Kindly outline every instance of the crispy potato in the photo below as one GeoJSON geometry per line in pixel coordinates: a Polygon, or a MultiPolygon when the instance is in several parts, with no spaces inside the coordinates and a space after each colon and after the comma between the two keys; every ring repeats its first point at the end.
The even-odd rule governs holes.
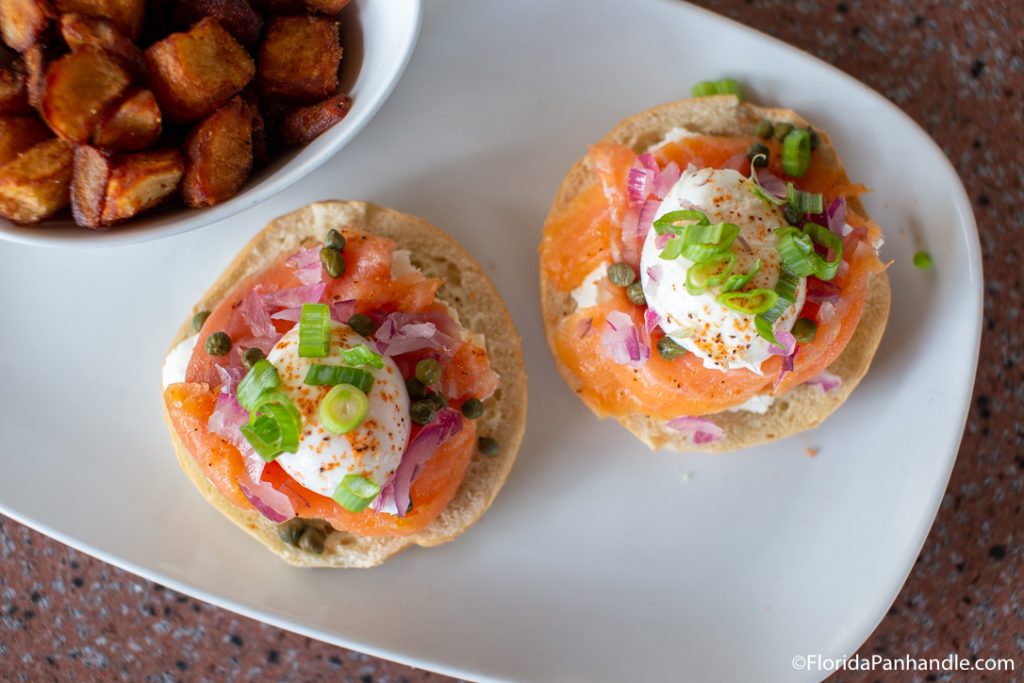
{"type": "Polygon", "coordinates": [[[115,58],[133,77],[141,79],[147,77],[147,69],[143,51],[128,39],[119,33],[109,21],[87,17],[76,13],[66,13],[61,15],[59,24],[61,33],[65,41],[72,50],[83,45],[90,45],[101,48],[109,55],[115,58]]]}
{"type": "Polygon", "coordinates": [[[61,12],[71,12],[90,17],[107,20],[117,32],[133,41],[138,40],[141,36],[145,18],[146,8],[146,0],[54,0],[55,7],[61,12]]]}
{"type": "Polygon", "coordinates": [[[161,203],[176,191],[185,169],[185,157],[178,149],[162,149],[146,152],[120,155],[114,158],[108,181],[101,216],[101,225],[108,226],[121,222],[161,203]]]}
{"type": "Polygon", "coordinates": [[[26,72],[26,96],[30,106],[37,110],[41,109],[43,96],[45,89],[45,79],[47,67],[51,61],[48,51],[40,44],[36,43],[23,53],[23,62],[26,72]]]}
{"type": "Polygon", "coordinates": [[[123,152],[144,150],[156,144],[162,131],[162,115],[151,90],[139,89],[128,93],[114,111],[96,127],[92,137],[94,144],[106,150],[123,152]]]}
{"type": "Polygon", "coordinates": [[[53,135],[45,124],[35,116],[0,115],[0,166],[15,158],[20,153],[53,135]]]}
{"type": "Polygon", "coordinates": [[[295,104],[312,103],[334,94],[338,84],[337,74],[342,52],[339,42],[339,23],[334,19],[310,16],[275,17],[269,22],[260,46],[257,74],[257,80],[261,94],[295,104]]]}
{"type": "Polygon", "coordinates": [[[248,48],[255,46],[259,39],[263,24],[263,19],[246,0],[181,0],[176,7],[174,15],[174,24],[186,29],[206,16],[214,17],[225,30],[229,33],[242,45],[248,48]]]}
{"type": "Polygon", "coordinates": [[[284,15],[310,13],[317,13],[331,16],[335,15],[348,4],[349,0],[253,0],[253,4],[262,12],[273,15],[284,15]]]}
{"type": "Polygon", "coordinates": [[[145,53],[151,76],[151,85],[161,109],[168,120],[184,123],[196,121],[207,116],[229,100],[250,82],[255,74],[255,64],[247,52],[215,19],[208,17],[195,24],[188,32],[175,33],[149,47],[145,53]]]}
{"type": "Polygon", "coordinates": [[[33,114],[34,110],[27,100],[27,79],[25,74],[0,66],[0,114],[13,115],[33,114]]]}
{"type": "Polygon", "coordinates": [[[255,88],[249,86],[239,95],[245,103],[251,117],[252,139],[253,158],[255,163],[265,162],[268,158],[267,137],[265,120],[261,113],[258,95],[255,88]]]}
{"type": "Polygon", "coordinates": [[[35,145],[22,153],[15,159],[0,167],[0,214],[14,222],[24,224],[38,223],[66,206],[69,202],[69,184],[72,172],[74,146],[62,140],[51,138],[35,145]]]}
{"type": "Polygon", "coordinates": [[[7,45],[16,51],[23,52],[36,43],[40,35],[56,15],[52,6],[45,0],[0,0],[0,36],[7,45]]]}
{"type": "Polygon", "coordinates": [[[106,116],[130,83],[131,78],[118,62],[98,47],[83,45],[53,63],[47,71],[46,82],[41,111],[43,117],[57,135],[71,142],[82,144],[87,143],[94,129],[106,116]]]}
{"type": "Polygon", "coordinates": [[[234,196],[247,180],[251,171],[253,159],[252,130],[252,116],[246,103],[240,97],[236,97],[196,126],[191,132],[186,142],[185,149],[188,161],[181,188],[184,201],[190,207],[212,206],[234,196]]]}
{"type": "Polygon", "coordinates": [[[75,152],[72,178],[70,188],[70,198],[72,214],[76,223],[81,226],[94,229],[100,227],[107,186],[111,169],[110,158],[98,149],[87,146],[79,146],[75,152]]]}
{"type": "Polygon", "coordinates": [[[285,142],[292,145],[306,145],[346,116],[351,107],[351,98],[344,94],[339,94],[315,104],[296,108],[286,113],[281,120],[281,132],[285,142]]]}

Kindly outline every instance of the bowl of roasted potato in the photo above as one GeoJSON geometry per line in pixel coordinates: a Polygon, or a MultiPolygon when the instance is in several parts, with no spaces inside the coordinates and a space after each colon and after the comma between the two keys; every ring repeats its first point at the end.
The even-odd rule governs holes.
{"type": "Polygon", "coordinates": [[[383,104],[409,61],[419,28],[420,0],[0,0],[0,239],[44,245],[96,245],[142,241],[188,231],[231,216],[278,193],[327,160],[357,134],[383,104]]]}

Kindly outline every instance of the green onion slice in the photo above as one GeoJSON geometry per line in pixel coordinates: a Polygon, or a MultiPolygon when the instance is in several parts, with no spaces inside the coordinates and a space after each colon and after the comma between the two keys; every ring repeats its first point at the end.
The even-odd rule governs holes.
{"type": "Polygon", "coordinates": [[[715,89],[717,94],[734,94],[737,98],[742,99],[742,93],[738,82],[733,79],[722,79],[715,82],[715,89]]]}
{"type": "Polygon", "coordinates": [[[298,352],[300,357],[324,357],[329,354],[331,333],[331,324],[330,310],[327,304],[313,303],[305,303],[302,307],[299,325],[299,348],[298,352]]]}
{"type": "Polygon", "coordinates": [[[757,259],[748,273],[743,275],[737,274],[731,275],[726,281],[723,287],[723,292],[731,292],[742,288],[758,273],[762,266],[761,260],[757,259]]]}
{"type": "Polygon", "coordinates": [[[373,385],[374,381],[372,373],[365,369],[342,366],[336,366],[317,364],[313,364],[309,369],[304,379],[304,384],[320,386],[332,386],[340,384],[349,384],[358,388],[365,393],[369,392],[373,385]]]}
{"type": "Polygon", "coordinates": [[[691,225],[687,227],[683,240],[682,254],[696,263],[704,262],[713,256],[728,250],[740,231],[739,227],[730,223],[719,223],[708,225],[691,225]]]}
{"type": "Polygon", "coordinates": [[[787,201],[802,213],[820,214],[824,211],[823,202],[823,195],[820,193],[810,193],[797,189],[791,181],[788,185],[787,201]]]}
{"type": "Polygon", "coordinates": [[[718,286],[727,279],[733,268],[735,261],[735,255],[729,251],[711,257],[702,263],[695,263],[687,270],[686,285],[687,291],[692,295],[697,296],[710,287],[718,286]]]}
{"type": "Polygon", "coordinates": [[[684,240],[680,237],[670,238],[659,255],[660,259],[673,260],[679,257],[683,253],[684,240]]]}
{"type": "Polygon", "coordinates": [[[355,474],[347,474],[332,495],[332,499],[344,508],[354,513],[362,512],[381,492],[381,487],[365,477],[355,474]]]}
{"type": "Polygon", "coordinates": [[[775,231],[779,238],[776,248],[782,258],[783,266],[799,277],[806,277],[816,272],[817,268],[814,259],[817,255],[814,251],[814,244],[811,237],[791,225],[775,231]]]}
{"type": "Polygon", "coordinates": [[[249,423],[240,427],[242,434],[264,460],[270,462],[283,452],[297,452],[301,427],[301,415],[291,402],[281,392],[267,392],[256,409],[251,412],[249,423]]]}
{"type": "Polygon", "coordinates": [[[746,314],[760,314],[772,309],[778,301],[778,295],[775,291],[767,289],[755,289],[748,292],[724,292],[717,297],[717,302],[729,309],[746,314]]]}
{"type": "Polygon", "coordinates": [[[799,284],[799,277],[790,271],[783,264],[775,289],[777,297],[776,303],[768,310],[758,314],[755,318],[755,326],[760,336],[770,342],[779,346],[774,334],[773,327],[775,323],[787,309],[795,303],[799,284]]]}
{"type": "Polygon", "coordinates": [[[236,397],[241,407],[249,411],[253,410],[257,399],[265,392],[277,389],[280,385],[280,380],[276,368],[267,360],[263,359],[256,362],[238,384],[236,392],[236,397]]]}
{"type": "Polygon", "coordinates": [[[809,165],[811,152],[810,145],[810,134],[805,130],[794,129],[783,139],[782,156],[782,169],[786,175],[793,177],[801,177],[806,171],[809,165]]]}
{"type": "Polygon", "coordinates": [[[841,238],[826,227],[809,221],[803,227],[803,232],[816,243],[834,252],[834,259],[828,262],[815,253],[812,260],[815,266],[815,275],[820,279],[826,281],[833,279],[836,274],[843,255],[843,244],[841,238]]]}
{"type": "Polygon", "coordinates": [[[709,225],[709,220],[706,215],[701,212],[694,210],[679,210],[671,212],[665,214],[653,222],[653,226],[657,234],[662,235],[668,233],[679,235],[683,234],[687,226],[694,223],[701,225],[709,225]]]}
{"type": "Polygon", "coordinates": [[[696,98],[718,94],[716,83],[712,81],[703,81],[694,85],[691,90],[692,96],[696,98]]]}
{"type": "Polygon", "coordinates": [[[927,270],[933,268],[933,261],[929,252],[923,250],[919,250],[913,256],[913,265],[918,268],[923,270],[927,270]]]}
{"type": "Polygon", "coordinates": [[[383,358],[381,354],[371,350],[363,344],[360,344],[351,349],[343,349],[341,352],[346,364],[352,366],[370,365],[376,368],[380,369],[384,367],[383,358]]]}
{"type": "Polygon", "coordinates": [[[350,384],[338,384],[332,388],[320,402],[319,411],[320,420],[325,429],[333,433],[342,434],[349,432],[356,428],[364,421],[368,408],[368,400],[366,394],[357,387],[350,384]]]}

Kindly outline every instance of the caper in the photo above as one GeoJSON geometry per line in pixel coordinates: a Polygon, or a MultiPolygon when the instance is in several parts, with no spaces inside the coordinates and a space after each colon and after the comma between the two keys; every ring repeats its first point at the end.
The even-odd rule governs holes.
{"type": "Polygon", "coordinates": [[[643,291],[641,283],[638,281],[629,285],[626,289],[627,298],[635,305],[644,305],[646,302],[645,296],[643,291]]]}
{"type": "Polygon", "coordinates": [[[427,386],[434,384],[441,380],[442,374],[442,369],[440,364],[435,358],[424,358],[417,363],[415,369],[415,377],[427,386]]]}
{"type": "Polygon", "coordinates": [[[206,353],[212,356],[225,356],[231,349],[232,341],[228,334],[222,331],[211,333],[206,339],[204,345],[206,353]]]}
{"type": "Polygon", "coordinates": [[[433,400],[427,399],[421,399],[413,402],[410,406],[410,416],[413,422],[418,425],[427,425],[435,420],[437,412],[437,407],[433,400]]]}
{"type": "Polygon", "coordinates": [[[636,273],[630,265],[622,262],[617,262],[609,265],[607,271],[608,278],[612,285],[619,287],[625,287],[636,281],[636,273]]]}
{"type": "Polygon", "coordinates": [[[482,454],[490,456],[497,455],[499,451],[499,445],[497,441],[490,437],[480,437],[478,440],[478,449],[482,454]]]}
{"type": "Polygon", "coordinates": [[[332,278],[337,278],[344,274],[346,267],[342,252],[334,248],[325,246],[320,251],[320,259],[325,269],[332,278]]]}
{"type": "Polygon", "coordinates": [[[327,247],[341,251],[345,248],[346,242],[345,237],[338,232],[337,230],[332,228],[327,233],[324,244],[327,247]]]}
{"type": "Polygon", "coordinates": [[[349,327],[361,335],[366,336],[372,335],[379,327],[369,315],[359,313],[350,317],[347,323],[349,327]]]}
{"type": "Polygon", "coordinates": [[[421,400],[427,398],[429,392],[426,386],[419,380],[416,377],[412,376],[405,380],[407,391],[411,399],[416,400],[421,400]]]}
{"type": "Polygon", "coordinates": [[[657,349],[662,358],[670,361],[680,357],[687,353],[686,349],[668,336],[664,336],[657,343],[657,349]]]}
{"type": "Polygon", "coordinates": [[[448,407],[449,403],[447,397],[443,392],[437,391],[433,391],[428,396],[428,400],[432,400],[438,410],[448,407]]]}
{"type": "Polygon", "coordinates": [[[278,533],[281,540],[288,544],[293,546],[297,545],[298,539],[306,529],[307,523],[303,519],[295,517],[283,523],[278,526],[278,533]]]}
{"type": "Polygon", "coordinates": [[[469,398],[461,405],[461,411],[464,416],[469,419],[477,419],[482,416],[484,409],[483,402],[476,398],[469,398]]]}
{"type": "Polygon", "coordinates": [[[764,118],[759,121],[754,127],[752,132],[756,136],[763,139],[768,139],[772,136],[774,129],[772,122],[768,119],[764,118]]]}
{"type": "Polygon", "coordinates": [[[247,369],[251,369],[252,366],[259,361],[265,359],[265,355],[262,350],[256,347],[249,347],[244,350],[241,356],[242,363],[247,369]]]}
{"type": "Polygon", "coordinates": [[[792,330],[792,334],[796,341],[800,343],[809,343],[815,338],[818,327],[816,323],[812,320],[807,318],[798,318],[794,324],[792,330]]]}
{"type": "Polygon", "coordinates": [[[762,167],[767,166],[770,153],[768,146],[760,142],[752,143],[746,152],[746,156],[753,166],[758,167],[762,167]]]}
{"type": "Polygon", "coordinates": [[[199,332],[207,319],[210,315],[210,311],[203,310],[195,313],[191,320],[191,324],[195,332],[199,332]]]}
{"type": "Polygon", "coordinates": [[[322,554],[324,551],[324,546],[326,538],[326,533],[320,528],[313,526],[308,526],[305,530],[299,537],[296,544],[299,549],[316,554],[322,554]]]}
{"type": "Polygon", "coordinates": [[[815,150],[819,146],[821,141],[820,134],[815,130],[811,126],[806,129],[809,134],[809,141],[811,150],[815,150]]]}
{"type": "Polygon", "coordinates": [[[790,203],[786,203],[783,210],[785,219],[787,220],[789,224],[798,226],[802,221],[804,215],[802,211],[790,203]]]}
{"type": "Polygon", "coordinates": [[[775,123],[773,134],[776,140],[782,141],[793,129],[793,127],[790,123],[775,123]]]}

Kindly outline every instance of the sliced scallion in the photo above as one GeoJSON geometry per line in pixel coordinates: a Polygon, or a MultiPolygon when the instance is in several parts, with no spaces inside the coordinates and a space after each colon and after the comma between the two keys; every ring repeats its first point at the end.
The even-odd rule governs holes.
{"type": "Polygon", "coordinates": [[[739,233],[740,229],[737,225],[729,223],[719,223],[707,225],[691,225],[687,227],[683,240],[682,254],[692,261],[699,263],[707,260],[713,256],[728,250],[739,233]]]}
{"type": "Polygon", "coordinates": [[[299,348],[298,353],[300,357],[324,357],[329,355],[331,331],[331,324],[330,310],[327,304],[315,303],[306,303],[302,305],[299,327],[299,348]]]}
{"type": "Polygon", "coordinates": [[[349,384],[338,384],[331,389],[321,401],[319,407],[319,415],[321,423],[328,431],[338,434],[344,434],[356,428],[364,421],[368,408],[368,400],[366,394],[357,387],[349,384]]]}
{"type": "Polygon", "coordinates": [[[326,386],[332,386],[340,384],[349,384],[358,388],[365,393],[369,392],[373,385],[374,380],[373,376],[368,370],[344,366],[336,366],[317,364],[312,364],[303,381],[307,385],[326,386]]]}
{"type": "Polygon", "coordinates": [[[726,292],[719,295],[716,300],[725,307],[744,314],[759,314],[770,310],[778,300],[778,296],[775,291],[767,289],[755,289],[748,292],[726,292]]]}
{"type": "Polygon", "coordinates": [[[249,411],[253,410],[259,397],[265,392],[277,389],[280,385],[280,380],[276,368],[266,359],[257,361],[239,383],[236,392],[236,397],[241,407],[249,411]]]}
{"type": "Polygon", "coordinates": [[[240,426],[240,431],[254,449],[265,461],[270,462],[283,452],[297,452],[301,425],[301,416],[287,398],[283,398],[283,402],[265,402],[252,412],[248,424],[240,426]]]}
{"type": "Polygon", "coordinates": [[[343,479],[333,494],[332,499],[344,508],[354,513],[362,512],[381,492],[381,487],[361,475],[353,474],[348,474],[343,479]]]}
{"type": "Polygon", "coordinates": [[[710,287],[718,286],[729,277],[735,262],[735,255],[729,251],[714,255],[703,262],[695,263],[687,270],[686,285],[687,290],[691,295],[696,296],[702,293],[710,287]]]}
{"type": "Polygon", "coordinates": [[[782,157],[782,169],[786,175],[793,177],[801,177],[806,171],[809,165],[811,152],[810,145],[810,134],[805,130],[794,129],[788,133],[783,140],[782,157]]]}
{"type": "Polygon", "coordinates": [[[761,259],[757,259],[751,268],[747,273],[742,275],[738,274],[733,274],[728,278],[723,286],[723,292],[731,292],[742,288],[758,273],[762,265],[761,259]]]}
{"type": "Polygon", "coordinates": [[[777,296],[775,304],[768,310],[758,314],[755,318],[755,326],[761,337],[774,344],[780,346],[774,336],[773,326],[786,310],[795,303],[799,284],[799,277],[790,271],[783,265],[774,290],[777,296]]]}
{"type": "Polygon", "coordinates": [[[681,235],[685,232],[687,226],[694,223],[701,225],[709,225],[710,222],[706,215],[701,212],[694,210],[678,210],[665,214],[653,222],[653,226],[658,235],[669,233],[681,235]]]}
{"type": "Polygon", "coordinates": [[[351,349],[343,349],[341,352],[346,364],[352,366],[370,365],[381,370],[384,366],[383,360],[381,354],[371,350],[363,344],[359,344],[351,349]]]}
{"type": "Polygon", "coordinates": [[[718,94],[716,83],[712,81],[703,81],[694,85],[691,90],[692,96],[696,98],[718,94]]]}
{"type": "Polygon", "coordinates": [[[820,193],[810,193],[799,190],[790,182],[788,184],[787,201],[803,214],[819,214],[823,212],[823,195],[820,193]]]}
{"type": "Polygon", "coordinates": [[[842,259],[843,251],[843,244],[841,238],[826,227],[809,221],[803,227],[803,232],[816,243],[832,251],[834,256],[832,261],[826,261],[815,253],[813,261],[815,268],[815,275],[820,279],[826,281],[833,279],[838,271],[838,267],[842,259]]]}

